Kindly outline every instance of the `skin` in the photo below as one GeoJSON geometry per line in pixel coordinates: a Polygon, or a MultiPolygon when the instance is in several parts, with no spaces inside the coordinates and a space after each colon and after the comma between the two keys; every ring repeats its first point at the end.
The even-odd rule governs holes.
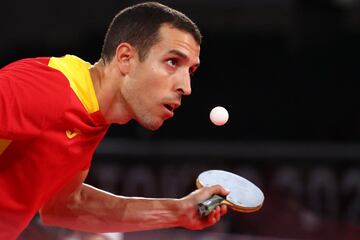
{"type": "Polygon", "coordinates": [[[160,28],[160,41],[151,48],[145,60],[142,63],[139,59],[136,48],[127,43],[120,43],[116,50],[116,55],[109,65],[106,65],[102,62],[97,63],[91,70],[91,74],[93,78],[96,93],[100,104],[100,108],[106,119],[109,123],[113,123],[124,124],[133,119],[146,128],[152,130],[158,129],[163,123],[167,119],[173,116],[173,111],[168,111],[164,104],[172,105],[172,109],[180,106],[182,96],[186,96],[191,94],[190,74],[196,71],[199,64],[200,47],[190,34],[178,30],[169,26],[165,25],[160,28]]]}
{"type": "MultiPolygon", "coordinates": [[[[117,48],[115,56],[110,63],[98,62],[90,70],[101,111],[108,123],[124,124],[133,119],[146,128],[152,130],[158,129],[164,121],[174,115],[173,110],[180,106],[182,97],[191,94],[190,74],[194,72],[199,64],[200,47],[189,33],[184,32],[164,24],[160,29],[160,40],[150,50],[145,60],[140,62],[136,48],[127,43],[120,43],[117,48]]],[[[40,211],[41,219],[45,224],[90,232],[124,232],[176,227],[182,227],[193,230],[208,227],[218,222],[227,211],[226,204],[216,208],[207,218],[200,218],[197,208],[198,203],[202,202],[214,194],[226,195],[229,193],[220,186],[203,187],[180,199],[152,198],[145,198],[118,196],[95,188],[83,183],[88,173],[84,170],[46,203],[40,211]]]]}

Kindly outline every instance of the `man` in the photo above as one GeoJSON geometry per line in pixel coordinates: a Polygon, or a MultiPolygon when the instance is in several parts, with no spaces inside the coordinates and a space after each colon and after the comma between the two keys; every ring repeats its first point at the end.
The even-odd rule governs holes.
{"type": "Polygon", "coordinates": [[[180,106],[182,97],[191,94],[190,75],[197,69],[199,62],[201,35],[195,24],[182,13],[160,4],[151,2],[136,5],[123,10],[113,19],[105,38],[101,58],[96,64],[92,65],[72,55],[61,57],[23,59],[0,69],[0,239],[15,239],[27,225],[33,216],[39,211],[42,221],[46,224],[84,231],[97,232],[133,231],[175,227],[184,227],[190,229],[200,229],[215,224],[227,210],[226,206],[218,207],[206,218],[200,218],[197,209],[197,204],[215,194],[225,195],[229,193],[219,186],[207,187],[196,191],[180,199],[155,199],[119,196],[102,191],[83,183],[89,170],[91,159],[96,147],[105,134],[110,123],[124,124],[133,119],[146,128],[152,130],[158,129],[166,119],[173,117],[175,109],[180,106]]]}

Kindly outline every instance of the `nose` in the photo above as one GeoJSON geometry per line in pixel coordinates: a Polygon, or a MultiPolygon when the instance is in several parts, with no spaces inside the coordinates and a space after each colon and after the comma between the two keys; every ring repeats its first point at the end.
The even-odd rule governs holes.
{"type": "Polygon", "coordinates": [[[191,78],[189,73],[187,73],[183,75],[180,80],[176,90],[177,90],[178,93],[182,95],[190,95],[191,93],[191,78]]]}

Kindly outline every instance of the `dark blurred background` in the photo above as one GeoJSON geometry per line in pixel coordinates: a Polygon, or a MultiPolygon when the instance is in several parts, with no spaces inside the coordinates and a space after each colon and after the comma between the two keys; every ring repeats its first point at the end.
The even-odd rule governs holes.
{"type": "MultiPolygon", "coordinates": [[[[112,127],[95,155],[91,172],[87,182],[120,195],[133,195],[151,197],[182,197],[194,189],[196,176],[203,170],[216,168],[235,172],[255,182],[265,192],[265,203],[261,211],[251,214],[229,213],[218,226],[201,232],[178,230],[170,233],[164,230],[122,235],[123,239],[176,239],[228,239],[343,239],[358,239],[360,231],[360,103],[358,92],[360,44],[360,0],[228,0],[218,1],[208,0],[186,1],[159,1],[184,12],[198,24],[204,36],[201,55],[201,67],[192,80],[193,95],[185,99],[182,106],[176,113],[176,117],[166,122],[162,128],[155,132],[147,131],[133,122],[126,125],[112,127]],[[230,115],[229,122],[225,126],[217,127],[211,124],[208,116],[211,109],[219,105],[226,107],[230,115]]],[[[20,58],[73,54],[93,63],[99,58],[104,34],[113,16],[122,8],[143,1],[87,1],[83,0],[73,1],[7,1],[0,3],[0,67],[20,58]]],[[[70,232],[60,229],[42,230],[35,218],[33,223],[22,236],[25,240],[44,232],[53,238],[64,239],[70,232]]]]}

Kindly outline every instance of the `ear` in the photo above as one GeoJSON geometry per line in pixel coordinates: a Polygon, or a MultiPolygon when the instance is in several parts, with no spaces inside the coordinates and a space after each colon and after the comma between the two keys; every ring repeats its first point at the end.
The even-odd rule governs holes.
{"type": "Polygon", "coordinates": [[[135,57],[137,53],[135,48],[129,44],[127,43],[120,43],[117,48],[115,58],[121,72],[121,73],[125,75],[125,74],[129,73],[131,60],[135,57]]]}

